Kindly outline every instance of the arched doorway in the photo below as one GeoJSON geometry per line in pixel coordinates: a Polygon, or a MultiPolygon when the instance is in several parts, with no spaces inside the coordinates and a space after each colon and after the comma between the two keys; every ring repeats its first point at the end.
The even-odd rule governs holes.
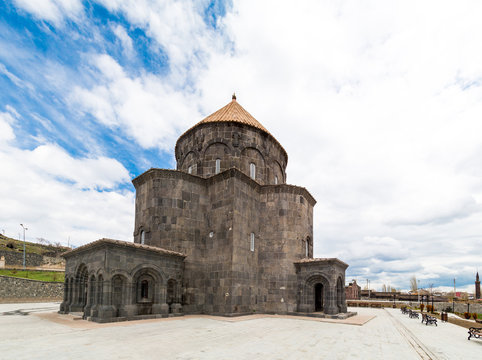
{"type": "Polygon", "coordinates": [[[324,292],[324,288],[322,283],[316,283],[314,286],[314,295],[315,299],[314,300],[315,308],[315,312],[318,312],[323,311],[323,304],[324,292]]]}

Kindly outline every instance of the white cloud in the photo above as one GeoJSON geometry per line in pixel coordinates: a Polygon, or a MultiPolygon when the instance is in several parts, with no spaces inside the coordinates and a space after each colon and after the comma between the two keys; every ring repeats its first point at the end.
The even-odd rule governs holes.
{"type": "Polygon", "coordinates": [[[172,1],[156,0],[158,1],[136,0],[125,1],[121,0],[100,0],[99,3],[103,4],[110,11],[123,14],[132,25],[143,29],[150,38],[154,39],[159,47],[169,57],[170,79],[174,84],[185,85],[191,81],[192,77],[196,77],[199,70],[203,68],[207,60],[213,52],[223,51],[226,45],[226,40],[221,32],[216,33],[213,29],[207,26],[202,17],[204,2],[193,2],[188,0],[172,1]]]}
{"type": "MultiPolygon", "coordinates": [[[[202,118],[227,103],[232,92],[236,91],[239,102],[282,142],[289,155],[288,181],[306,187],[318,201],[315,211],[315,256],[338,256],[349,263],[348,276],[370,277],[374,283],[389,282],[396,287],[406,287],[412,272],[423,280],[448,275],[458,277],[480,266],[479,251],[482,232],[482,148],[480,144],[482,101],[482,51],[476,40],[482,34],[481,3],[477,1],[446,2],[436,1],[420,2],[364,1],[332,2],[304,1],[295,5],[285,2],[235,1],[215,30],[203,23],[202,2],[176,1],[133,1],[103,0],[102,4],[110,11],[124,15],[130,28],[142,28],[168,59],[168,74],[154,75],[140,68],[134,76],[109,55],[93,55],[88,65],[96,81],[90,86],[74,86],[69,96],[69,104],[145,147],[171,151],[178,136],[202,118]]],[[[117,170],[119,178],[106,176],[104,185],[91,164],[86,164],[91,171],[68,180],[80,184],[110,186],[126,176],[117,170]]],[[[32,157],[47,153],[72,166],[86,160],[71,159],[52,144],[29,152],[32,157]]],[[[130,52],[132,43],[123,26],[113,28],[125,51],[130,52]]],[[[70,173],[48,163],[44,171],[62,178],[70,173]]],[[[41,14],[56,14],[45,7],[41,14]]],[[[58,8],[58,3],[46,2],[58,8]]]]}
{"type": "Polygon", "coordinates": [[[27,0],[14,0],[17,7],[25,11],[30,13],[38,19],[50,22],[57,26],[60,26],[66,17],[74,20],[79,18],[82,15],[83,9],[81,0],[37,0],[33,1],[27,0]]]}
{"type": "MultiPolygon", "coordinates": [[[[0,188],[2,229],[6,230],[6,235],[16,237],[20,223],[28,223],[27,239],[33,241],[40,236],[54,242],[59,241],[65,245],[69,236],[73,245],[80,245],[104,237],[109,237],[130,240],[132,236],[134,209],[134,194],[129,191],[117,190],[118,185],[126,183],[129,179],[129,175],[124,167],[116,160],[104,157],[86,158],[74,158],[56,144],[42,144],[32,150],[23,150],[16,147],[14,142],[15,138],[11,124],[13,119],[10,113],[1,113],[0,118],[0,136],[9,134],[9,143],[0,142],[0,161],[1,167],[0,188]]],[[[15,109],[9,107],[10,111],[16,113],[15,109]]]]}
{"type": "Polygon", "coordinates": [[[3,146],[8,146],[6,142],[13,140],[15,137],[12,126],[16,121],[18,114],[14,108],[8,105],[6,107],[7,112],[0,112],[0,148],[3,146]]]}
{"type": "Polygon", "coordinates": [[[97,85],[90,89],[75,87],[70,97],[70,101],[76,106],[80,106],[80,110],[91,114],[101,123],[112,128],[118,128],[122,130],[125,136],[132,138],[144,148],[157,148],[167,151],[171,151],[180,131],[188,128],[200,118],[197,109],[197,101],[191,102],[194,98],[192,95],[183,93],[174,89],[167,83],[152,75],[146,74],[139,77],[130,77],[114,59],[107,55],[98,55],[93,57],[92,64],[100,75],[97,85]]]}
{"type": "Polygon", "coordinates": [[[382,269],[396,281],[405,281],[403,270],[433,275],[441,261],[451,264],[451,271],[457,271],[469,262],[473,272],[480,261],[471,255],[479,250],[482,231],[482,172],[480,143],[482,103],[482,51],[474,42],[474,34],[482,34],[482,24],[478,19],[482,4],[475,2],[463,2],[456,5],[446,2],[346,2],[342,3],[307,1],[294,7],[282,2],[235,1],[231,12],[223,20],[222,26],[236,45],[232,54],[214,52],[198,79],[198,86],[202,89],[206,108],[214,110],[226,102],[226,95],[235,89],[241,104],[278,138],[289,154],[288,181],[308,188],[318,201],[315,210],[315,256],[339,256],[350,264],[347,274],[381,277],[382,269]],[[389,254],[403,255],[403,263],[390,260],[389,254]]]}
{"type": "Polygon", "coordinates": [[[122,46],[124,55],[128,57],[132,57],[134,54],[134,50],[132,40],[126,31],[125,28],[120,25],[115,25],[117,26],[112,26],[112,30],[117,37],[120,41],[122,46]]]}

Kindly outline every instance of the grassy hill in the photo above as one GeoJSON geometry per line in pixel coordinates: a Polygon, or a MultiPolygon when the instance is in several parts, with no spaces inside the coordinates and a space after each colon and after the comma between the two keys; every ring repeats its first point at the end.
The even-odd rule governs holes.
{"type": "MultiPolygon", "coordinates": [[[[45,256],[57,257],[64,252],[71,249],[66,247],[58,245],[33,243],[31,242],[26,242],[26,253],[33,253],[45,256]]],[[[7,251],[13,251],[18,252],[23,251],[23,241],[16,240],[5,236],[0,234],[0,250],[7,251]]]]}
{"type": "Polygon", "coordinates": [[[26,279],[43,281],[54,282],[64,282],[65,276],[64,272],[52,271],[30,270],[0,269],[0,275],[26,279]]]}

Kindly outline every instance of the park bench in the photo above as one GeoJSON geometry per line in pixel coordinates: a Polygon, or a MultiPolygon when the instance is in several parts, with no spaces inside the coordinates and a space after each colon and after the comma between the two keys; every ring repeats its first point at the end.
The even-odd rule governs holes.
{"type": "Polygon", "coordinates": [[[419,316],[419,313],[411,310],[409,310],[409,317],[412,318],[417,318],[418,320],[419,316]]]}
{"type": "Polygon", "coordinates": [[[437,327],[437,320],[436,318],[431,316],[427,314],[422,314],[422,324],[424,321],[426,325],[431,324],[435,324],[437,327]]]}
{"type": "Polygon", "coordinates": [[[477,339],[481,337],[482,337],[482,328],[480,328],[470,327],[468,332],[469,334],[468,340],[470,340],[471,337],[473,337],[477,339]]]}

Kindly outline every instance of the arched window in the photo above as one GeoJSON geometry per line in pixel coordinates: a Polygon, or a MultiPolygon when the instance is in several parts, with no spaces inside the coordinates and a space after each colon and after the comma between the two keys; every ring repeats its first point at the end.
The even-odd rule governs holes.
{"type": "Polygon", "coordinates": [[[220,171],[220,161],[221,161],[219,158],[215,160],[215,174],[218,174],[220,171]]]}
{"type": "Polygon", "coordinates": [[[148,297],[148,292],[149,284],[147,280],[143,280],[141,283],[141,298],[143,299],[147,299],[148,297]]]}
{"type": "Polygon", "coordinates": [[[145,244],[145,232],[146,231],[142,230],[140,236],[140,242],[141,244],[145,244]]]}
{"type": "Polygon", "coordinates": [[[250,251],[254,252],[255,244],[255,235],[256,234],[252,233],[250,235],[250,251]]]}
{"type": "Polygon", "coordinates": [[[256,165],[254,163],[250,163],[250,176],[252,179],[256,179],[256,165]]]}
{"type": "Polygon", "coordinates": [[[278,184],[278,176],[275,175],[274,182],[276,184],[278,184]]]}
{"type": "Polygon", "coordinates": [[[192,165],[188,167],[188,174],[192,174],[192,167],[193,169],[192,165]]]}

